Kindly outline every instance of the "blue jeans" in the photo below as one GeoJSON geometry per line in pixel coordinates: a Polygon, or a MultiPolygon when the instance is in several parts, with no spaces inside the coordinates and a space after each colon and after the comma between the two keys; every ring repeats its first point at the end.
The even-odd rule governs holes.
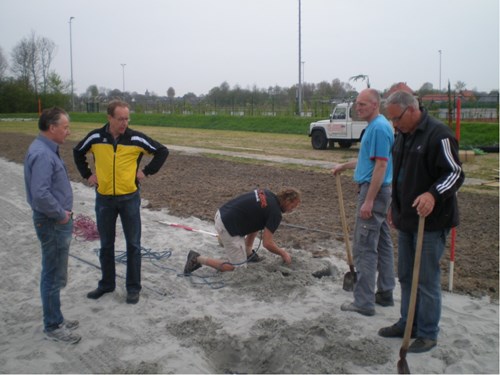
{"type": "Polygon", "coordinates": [[[395,286],[394,259],[394,253],[391,234],[389,226],[387,222],[387,214],[391,201],[391,186],[381,187],[381,188],[374,201],[371,218],[364,220],[359,215],[361,206],[365,200],[369,184],[361,184],[357,205],[357,215],[354,233],[353,250],[353,257],[354,263],[357,273],[357,281],[354,287],[354,305],[360,308],[371,310],[375,309],[375,298],[376,286],[379,291],[392,291],[395,286]]]}
{"type": "MultiPolygon", "coordinates": [[[[447,237],[449,229],[435,231],[425,231],[423,241],[416,306],[413,326],[417,329],[417,337],[436,340],[439,332],[439,324],[441,313],[441,283],[440,260],[444,252],[447,237]]],[[[397,324],[401,327],[406,326],[411,291],[417,236],[417,232],[408,232],[398,231],[398,274],[401,287],[401,318],[397,324]]]]}
{"type": "Polygon", "coordinates": [[[129,195],[121,196],[106,196],[97,193],[96,200],[96,222],[100,237],[101,247],[99,256],[102,274],[102,278],[98,284],[98,288],[107,291],[113,291],[116,285],[115,280],[116,275],[115,266],[115,247],[116,227],[117,217],[120,216],[121,221],[126,242],[127,266],[126,277],[126,290],[130,293],[139,292],[141,289],[141,237],[140,194],[138,190],[137,192],[129,195]]]}
{"type": "Polygon", "coordinates": [[[43,311],[43,317],[44,329],[49,332],[57,329],[64,319],[61,309],[60,296],[60,289],[65,287],[67,282],[67,274],[69,249],[72,238],[73,226],[73,222],[72,218],[67,224],[57,224],[55,219],[51,219],[39,212],[33,211],[33,220],[36,233],[41,244],[42,260],[42,264],[40,288],[43,311]]]}

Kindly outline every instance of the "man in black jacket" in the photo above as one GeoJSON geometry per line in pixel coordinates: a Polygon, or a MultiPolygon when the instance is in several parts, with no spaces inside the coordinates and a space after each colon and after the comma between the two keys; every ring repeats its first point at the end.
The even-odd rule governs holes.
{"type": "Polygon", "coordinates": [[[414,324],[412,334],[417,339],[408,347],[408,352],[419,353],[432,349],[437,343],[441,310],[440,260],[444,251],[447,236],[451,228],[458,225],[459,218],[456,193],[464,180],[464,175],[458,155],[458,144],[451,131],[446,125],[429,116],[425,110],[420,108],[417,99],[410,93],[399,91],[390,95],[386,102],[386,115],[397,131],[393,151],[393,165],[394,169],[390,223],[398,230],[398,275],[401,286],[401,317],[397,323],[379,330],[379,335],[385,337],[403,337],[409,305],[419,215],[426,218],[414,324]]]}

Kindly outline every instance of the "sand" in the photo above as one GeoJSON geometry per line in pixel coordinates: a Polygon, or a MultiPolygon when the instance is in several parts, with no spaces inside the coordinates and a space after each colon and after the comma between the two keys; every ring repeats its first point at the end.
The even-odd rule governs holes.
{"type": "MultiPolygon", "coordinates": [[[[300,249],[289,249],[293,259],[292,266],[284,266],[280,258],[261,248],[258,253],[265,257],[264,261],[233,273],[221,274],[204,267],[188,278],[181,274],[189,249],[215,257],[223,251],[213,236],[169,226],[158,222],[179,223],[208,232],[214,232],[213,223],[193,218],[178,218],[161,211],[142,210],[143,247],[156,255],[165,255],[159,260],[143,258],[143,290],[138,305],[127,305],[124,281],[125,265],[117,264],[117,290],[95,301],[86,298],[86,293],[96,287],[100,274],[96,252],[98,241],[73,240],[70,253],[68,286],[60,294],[65,318],[80,320],[81,343],[68,345],[46,340],[43,334],[41,305],[39,291],[40,247],[33,228],[30,209],[25,200],[22,165],[0,159],[1,182],[0,213],[2,235],[0,239],[0,286],[2,301],[0,308],[0,372],[5,373],[395,373],[402,339],[383,339],[376,334],[379,328],[393,323],[399,318],[400,286],[395,289],[395,307],[378,307],[376,316],[368,317],[340,310],[341,303],[352,300],[352,295],[342,289],[343,274],[348,270],[345,262],[335,257],[317,258],[300,249]],[[318,279],[313,277],[311,272],[330,266],[334,276],[318,279]]],[[[407,355],[410,370],[415,373],[499,373],[499,325],[498,302],[444,292],[439,346],[427,353],[407,355]]],[[[75,214],[94,218],[94,191],[83,184],[73,183],[75,214]]],[[[317,247],[343,249],[343,244],[331,238],[317,247]]],[[[117,251],[125,248],[121,226],[118,224],[117,251]]]]}

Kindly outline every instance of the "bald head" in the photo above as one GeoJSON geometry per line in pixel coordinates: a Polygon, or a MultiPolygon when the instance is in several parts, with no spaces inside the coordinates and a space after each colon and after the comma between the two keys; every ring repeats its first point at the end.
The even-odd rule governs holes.
{"type": "Polygon", "coordinates": [[[361,119],[369,122],[379,115],[380,97],[379,93],[373,89],[369,88],[362,91],[358,96],[356,100],[356,110],[358,115],[361,119]]]}

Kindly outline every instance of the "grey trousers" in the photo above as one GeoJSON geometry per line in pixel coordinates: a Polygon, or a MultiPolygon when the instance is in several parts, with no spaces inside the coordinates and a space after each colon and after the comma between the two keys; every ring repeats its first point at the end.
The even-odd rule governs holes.
{"type": "Polygon", "coordinates": [[[371,218],[367,220],[361,218],[359,214],[361,206],[364,202],[368,190],[369,184],[361,184],[357,205],[357,212],[353,243],[353,255],[354,263],[357,273],[357,282],[354,288],[354,305],[360,308],[373,310],[375,307],[375,297],[376,287],[378,291],[392,291],[395,286],[394,257],[393,245],[389,225],[387,221],[387,214],[391,201],[391,186],[381,187],[381,188],[375,199],[371,218]]]}

